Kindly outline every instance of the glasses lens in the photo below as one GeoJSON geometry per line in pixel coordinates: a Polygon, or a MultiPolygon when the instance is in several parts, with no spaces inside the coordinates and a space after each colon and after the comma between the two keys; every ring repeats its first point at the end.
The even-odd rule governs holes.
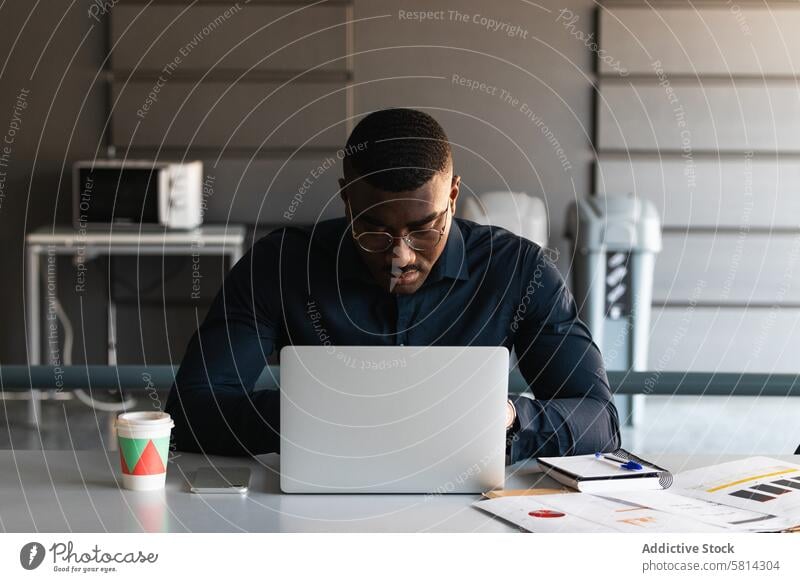
{"type": "Polygon", "coordinates": [[[369,252],[382,252],[391,247],[393,240],[391,236],[387,233],[364,233],[357,237],[358,242],[363,249],[369,252]]]}
{"type": "Polygon", "coordinates": [[[413,231],[409,233],[408,237],[411,242],[412,248],[419,251],[426,251],[431,249],[437,245],[442,235],[439,230],[431,229],[424,229],[426,230],[413,231]]]}

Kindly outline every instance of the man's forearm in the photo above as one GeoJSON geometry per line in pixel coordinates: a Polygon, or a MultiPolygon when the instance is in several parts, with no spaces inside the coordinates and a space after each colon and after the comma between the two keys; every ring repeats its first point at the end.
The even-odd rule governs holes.
{"type": "Polygon", "coordinates": [[[250,455],[279,451],[279,391],[252,391],[253,387],[266,362],[266,358],[273,351],[274,335],[267,326],[260,330],[252,320],[238,311],[236,316],[224,313],[222,301],[216,301],[206,320],[190,341],[166,403],[166,410],[174,419],[174,447],[182,451],[226,455],[250,455]]]}
{"type": "Polygon", "coordinates": [[[518,429],[512,440],[510,463],[531,457],[575,455],[614,450],[620,447],[619,423],[615,407],[611,401],[602,401],[591,397],[542,400],[534,400],[522,395],[511,397],[517,411],[518,429]]]}
{"type": "Polygon", "coordinates": [[[243,391],[199,389],[182,389],[176,385],[171,392],[165,410],[174,418],[175,426],[173,431],[174,445],[177,450],[222,455],[255,455],[279,451],[279,391],[267,390],[249,393],[243,391]]]}

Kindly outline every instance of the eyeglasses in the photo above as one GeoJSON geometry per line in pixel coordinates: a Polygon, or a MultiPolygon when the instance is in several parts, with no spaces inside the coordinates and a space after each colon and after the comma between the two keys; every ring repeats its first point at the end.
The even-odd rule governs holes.
{"type": "MultiPolygon", "coordinates": [[[[438,245],[442,238],[446,227],[447,222],[439,229],[423,229],[411,231],[403,236],[393,236],[386,232],[364,232],[357,235],[351,220],[351,228],[352,236],[362,249],[371,253],[379,253],[388,251],[393,245],[396,239],[402,239],[412,249],[419,252],[429,251],[438,245]]],[[[440,213],[433,220],[437,220],[442,216],[452,207],[448,201],[448,206],[440,213]]],[[[352,218],[353,214],[348,199],[348,209],[352,218]]]]}

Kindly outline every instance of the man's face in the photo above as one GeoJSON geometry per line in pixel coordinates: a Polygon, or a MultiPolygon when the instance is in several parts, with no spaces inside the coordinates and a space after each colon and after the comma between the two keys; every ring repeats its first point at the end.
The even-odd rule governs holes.
{"type": "Polygon", "coordinates": [[[402,239],[395,239],[389,248],[381,252],[367,252],[355,241],[356,246],[374,280],[389,293],[408,294],[416,292],[424,282],[445,247],[457,198],[460,178],[448,170],[436,173],[427,183],[415,190],[404,192],[385,192],[371,186],[364,180],[355,180],[351,183],[340,180],[343,199],[356,236],[366,232],[384,232],[396,237],[404,236],[411,232],[428,229],[445,230],[438,243],[429,250],[414,250],[402,239]]]}

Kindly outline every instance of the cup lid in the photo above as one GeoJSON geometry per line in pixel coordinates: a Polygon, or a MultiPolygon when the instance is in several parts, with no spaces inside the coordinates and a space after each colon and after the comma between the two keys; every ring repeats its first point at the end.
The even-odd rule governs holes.
{"type": "Polygon", "coordinates": [[[119,415],[116,420],[116,425],[120,426],[150,428],[158,428],[164,426],[173,426],[174,424],[169,414],[161,411],[137,411],[135,412],[123,413],[119,415]]]}

